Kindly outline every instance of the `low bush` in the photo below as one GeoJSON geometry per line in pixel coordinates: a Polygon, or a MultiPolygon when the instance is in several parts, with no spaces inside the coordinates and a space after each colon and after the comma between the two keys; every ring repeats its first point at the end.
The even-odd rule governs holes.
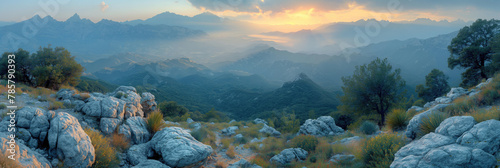
{"type": "Polygon", "coordinates": [[[223,161],[217,161],[215,164],[215,168],[226,168],[226,167],[223,161]]]}
{"type": "Polygon", "coordinates": [[[123,151],[127,150],[130,146],[128,138],[125,137],[124,134],[113,133],[111,136],[111,145],[121,151],[123,151]]]}
{"type": "Polygon", "coordinates": [[[374,137],[365,141],[363,145],[362,154],[362,159],[366,167],[389,167],[394,159],[394,155],[401,147],[405,145],[404,138],[395,134],[383,134],[374,137]]]}
{"type": "Polygon", "coordinates": [[[409,119],[408,119],[406,111],[402,109],[393,109],[392,111],[388,113],[386,120],[386,126],[388,126],[391,130],[396,131],[404,130],[406,127],[409,119]]]}
{"type": "Polygon", "coordinates": [[[370,121],[364,121],[361,125],[359,129],[360,132],[365,134],[370,135],[376,132],[377,130],[377,126],[374,122],[370,121]]]}
{"type": "Polygon", "coordinates": [[[209,130],[209,129],[205,127],[201,127],[200,129],[194,130],[190,133],[195,139],[207,145],[209,145],[213,148],[216,149],[217,147],[216,140],[216,136],[214,132],[209,130]]]}
{"type": "Polygon", "coordinates": [[[229,148],[229,147],[233,141],[233,139],[231,138],[222,138],[224,139],[220,139],[221,145],[222,143],[222,148],[225,149],[229,148]]]}
{"type": "Polygon", "coordinates": [[[311,152],[315,151],[316,147],[317,146],[319,142],[318,138],[312,135],[300,135],[298,136],[297,136],[290,141],[291,145],[291,147],[296,148],[301,148],[309,152],[311,152]]]}
{"type": "Polygon", "coordinates": [[[84,101],[85,100],[91,97],[89,93],[81,93],[80,96],[80,100],[84,101]]]}
{"type": "Polygon", "coordinates": [[[231,146],[227,149],[226,154],[229,158],[230,158],[234,159],[236,155],[235,151],[234,146],[231,146]]]}
{"type": "Polygon", "coordinates": [[[443,121],[447,118],[449,117],[449,115],[445,113],[439,112],[435,112],[431,114],[430,113],[427,117],[423,117],[420,124],[418,133],[417,134],[418,137],[421,137],[431,132],[434,132],[435,130],[440,124],[443,121]]]}
{"type": "Polygon", "coordinates": [[[416,100],[413,104],[413,106],[417,106],[421,107],[425,105],[426,101],[425,103],[425,100],[421,99],[416,100]]]}
{"type": "Polygon", "coordinates": [[[5,109],[8,107],[4,104],[0,104],[0,110],[5,109]]]}
{"type": "Polygon", "coordinates": [[[261,154],[257,154],[256,156],[251,159],[250,160],[251,163],[254,164],[258,165],[262,167],[266,168],[270,167],[269,159],[265,159],[267,158],[265,157],[261,154]]]}
{"type": "Polygon", "coordinates": [[[95,150],[95,161],[92,167],[97,168],[104,168],[119,167],[120,161],[115,149],[115,148],[110,145],[110,139],[100,134],[100,132],[92,130],[93,129],[87,128],[84,130],[89,137],[90,137],[92,144],[95,150]]]}
{"type": "Polygon", "coordinates": [[[150,132],[154,135],[154,134],[162,129],[166,126],[164,121],[163,119],[163,115],[162,113],[158,111],[153,111],[155,112],[151,112],[146,119],[147,127],[150,132]]]}

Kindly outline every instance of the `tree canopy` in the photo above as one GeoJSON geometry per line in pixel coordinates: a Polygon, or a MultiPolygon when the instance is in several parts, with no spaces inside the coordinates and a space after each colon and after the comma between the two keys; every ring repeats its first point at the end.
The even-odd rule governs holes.
{"type": "Polygon", "coordinates": [[[500,29],[498,20],[487,20],[479,19],[470,26],[467,26],[461,29],[456,37],[450,42],[452,43],[447,47],[451,55],[448,59],[448,64],[449,68],[454,69],[456,66],[467,69],[462,74],[462,83],[459,85],[466,87],[478,84],[481,80],[491,76],[491,67],[490,65],[493,52],[490,41],[500,29]]]}
{"type": "Polygon", "coordinates": [[[7,64],[3,61],[7,61],[7,57],[10,53],[16,55],[16,80],[31,86],[40,86],[52,89],[57,90],[63,85],[69,84],[74,86],[78,84],[81,75],[84,69],[82,66],[75,61],[75,57],[71,56],[70,52],[62,47],[51,48],[50,45],[47,47],[41,48],[35,53],[31,54],[27,51],[20,49],[13,53],[5,52],[2,56],[0,68],[1,71],[0,76],[5,75],[3,69],[5,69],[7,64]]]}
{"type": "Polygon", "coordinates": [[[437,69],[433,69],[425,78],[426,79],[425,86],[424,88],[424,85],[417,85],[416,88],[416,93],[417,91],[419,97],[424,99],[427,102],[431,101],[440,96],[441,96],[446,93],[450,90],[450,87],[447,81],[448,77],[441,71],[437,69]]]}
{"type": "Polygon", "coordinates": [[[375,113],[380,115],[381,119],[378,124],[381,125],[385,122],[385,115],[403,95],[403,90],[406,84],[400,75],[400,69],[393,70],[387,59],[382,60],[378,58],[368,64],[356,67],[353,75],[348,77],[343,77],[342,80],[344,85],[342,88],[344,95],[340,98],[343,104],[354,111],[364,113],[375,113]]]}

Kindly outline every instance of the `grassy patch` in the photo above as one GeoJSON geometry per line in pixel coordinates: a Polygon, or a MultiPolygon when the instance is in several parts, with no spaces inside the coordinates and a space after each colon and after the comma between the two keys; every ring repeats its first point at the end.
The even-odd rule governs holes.
{"type": "Polygon", "coordinates": [[[405,111],[402,109],[394,109],[389,113],[388,114],[386,120],[386,126],[390,129],[394,131],[398,131],[403,130],[406,128],[409,118],[407,115],[406,111],[405,111]]]}
{"type": "Polygon", "coordinates": [[[417,134],[418,137],[421,137],[431,132],[434,132],[435,130],[440,124],[443,121],[447,118],[449,117],[449,115],[445,113],[437,112],[433,112],[435,113],[430,114],[426,117],[423,117],[421,123],[419,127],[419,131],[417,134]]]}
{"type": "Polygon", "coordinates": [[[194,130],[191,133],[192,136],[197,140],[207,145],[209,145],[214,149],[218,148],[217,147],[216,140],[216,136],[214,132],[209,130],[209,129],[205,127],[201,127],[200,129],[194,130]]]}
{"type": "Polygon", "coordinates": [[[127,150],[130,146],[128,138],[126,138],[123,134],[113,133],[111,136],[111,142],[110,142],[112,146],[121,151],[123,151],[127,150]]]}
{"type": "Polygon", "coordinates": [[[376,132],[377,130],[377,126],[374,122],[370,121],[364,121],[361,125],[359,129],[359,131],[365,134],[370,135],[376,132]]]}
{"type": "Polygon", "coordinates": [[[5,168],[19,168],[24,166],[20,164],[19,161],[10,159],[9,160],[8,155],[9,155],[7,151],[6,150],[4,154],[4,152],[0,152],[0,167],[5,168]]]}
{"type": "Polygon", "coordinates": [[[231,146],[227,149],[226,154],[228,157],[233,159],[234,157],[235,159],[236,154],[234,150],[234,146],[231,146]]]}
{"type": "Polygon", "coordinates": [[[157,132],[164,128],[165,128],[165,123],[163,119],[163,114],[159,111],[154,111],[153,113],[152,111],[146,119],[147,127],[150,132],[154,135],[157,132]]]}
{"type": "Polygon", "coordinates": [[[500,111],[499,107],[492,107],[491,109],[487,110],[482,109],[480,110],[473,110],[470,112],[464,115],[471,116],[475,119],[475,121],[479,123],[480,122],[492,119],[500,120],[500,111]]]}
{"type": "Polygon", "coordinates": [[[111,141],[109,138],[105,137],[97,131],[92,130],[92,129],[87,128],[84,130],[89,137],[90,137],[93,147],[94,145],[95,151],[95,161],[92,167],[97,168],[119,167],[120,161],[116,152],[115,148],[111,146],[110,141],[111,141]]]}

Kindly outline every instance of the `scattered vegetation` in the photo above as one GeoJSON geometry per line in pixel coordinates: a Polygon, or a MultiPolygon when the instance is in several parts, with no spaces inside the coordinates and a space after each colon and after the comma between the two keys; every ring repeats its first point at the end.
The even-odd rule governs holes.
{"type": "Polygon", "coordinates": [[[449,115],[445,113],[439,112],[435,112],[431,114],[430,113],[427,117],[423,117],[420,125],[419,130],[417,134],[418,137],[422,137],[422,136],[435,131],[435,130],[440,124],[443,121],[447,118],[449,117],[449,115]]]}
{"type": "Polygon", "coordinates": [[[500,111],[499,107],[492,107],[492,108],[487,110],[483,109],[476,111],[477,110],[473,110],[469,113],[467,113],[464,115],[471,116],[475,119],[475,121],[479,123],[480,122],[492,119],[500,120],[500,111]]]}
{"type": "Polygon", "coordinates": [[[8,152],[6,151],[2,152],[0,152],[0,167],[5,168],[16,168],[25,167],[18,162],[20,161],[9,159],[8,156],[8,152]]]}
{"type": "Polygon", "coordinates": [[[298,135],[290,141],[292,147],[295,148],[301,148],[309,152],[311,152],[315,151],[316,147],[318,144],[319,143],[318,138],[312,135],[298,135]]]}
{"type": "Polygon", "coordinates": [[[235,146],[229,146],[229,147],[226,152],[226,155],[230,158],[235,158],[236,154],[234,150],[235,150],[234,147],[235,146]]]}
{"type": "Polygon", "coordinates": [[[8,107],[6,105],[2,103],[1,105],[0,103],[0,110],[5,109],[8,107]]]}
{"type": "Polygon", "coordinates": [[[369,139],[364,142],[362,152],[362,159],[366,167],[389,167],[394,159],[394,155],[399,149],[405,145],[403,137],[390,133],[392,134],[382,134],[375,137],[369,139]]]}
{"type": "Polygon", "coordinates": [[[129,142],[130,143],[128,138],[126,138],[123,134],[113,133],[111,136],[111,142],[110,142],[112,146],[121,151],[124,151],[127,150],[130,146],[129,142]]]}
{"type": "Polygon", "coordinates": [[[48,109],[51,110],[56,110],[62,108],[64,108],[65,107],[63,103],[63,102],[58,101],[50,99],[49,99],[50,101],[48,109]]]}
{"type": "Polygon", "coordinates": [[[405,129],[408,123],[409,118],[410,119],[407,115],[406,111],[402,109],[393,109],[387,116],[386,125],[388,128],[394,131],[398,131],[403,130],[405,129]]]}
{"type": "Polygon", "coordinates": [[[376,132],[377,130],[377,126],[374,122],[370,121],[364,121],[361,125],[359,129],[359,131],[365,134],[370,135],[376,132]]]}
{"type": "Polygon", "coordinates": [[[201,127],[200,129],[194,130],[190,133],[195,139],[207,145],[209,145],[213,148],[216,149],[217,147],[216,140],[216,136],[214,132],[209,130],[209,129],[205,127],[201,127]]]}
{"type": "Polygon", "coordinates": [[[106,168],[119,167],[119,162],[120,164],[119,158],[116,152],[116,150],[110,143],[110,139],[104,136],[99,132],[93,130],[87,127],[84,131],[90,138],[95,150],[95,161],[92,167],[97,168],[106,168]]]}
{"type": "Polygon", "coordinates": [[[162,113],[158,111],[154,111],[153,113],[152,111],[146,119],[147,127],[150,132],[154,135],[154,134],[162,129],[166,126],[164,121],[163,119],[163,115],[162,113]]]}
{"type": "Polygon", "coordinates": [[[218,160],[215,164],[215,168],[226,168],[225,164],[223,163],[225,162],[219,161],[218,160]]]}

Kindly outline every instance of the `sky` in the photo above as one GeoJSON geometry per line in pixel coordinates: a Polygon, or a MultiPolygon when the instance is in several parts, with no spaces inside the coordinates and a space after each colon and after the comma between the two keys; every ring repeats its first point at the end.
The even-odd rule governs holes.
{"type": "Polygon", "coordinates": [[[498,18],[500,14],[500,0],[373,0],[103,0],[24,0],[20,1],[2,0],[0,4],[0,21],[16,22],[28,19],[37,14],[43,17],[50,14],[54,19],[62,21],[77,13],[83,18],[87,18],[95,22],[105,19],[117,21],[123,21],[139,19],[146,19],[167,11],[181,15],[192,16],[205,12],[211,12],[221,17],[268,25],[313,25],[337,22],[347,22],[373,18],[379,20],[401,21],[406,20],[414,20],[418,18],[429,18],[433,20],[447,20],[451,21],[459,19],[467,21],[471,21],[481,18],[485,19],[498,18]]]}

